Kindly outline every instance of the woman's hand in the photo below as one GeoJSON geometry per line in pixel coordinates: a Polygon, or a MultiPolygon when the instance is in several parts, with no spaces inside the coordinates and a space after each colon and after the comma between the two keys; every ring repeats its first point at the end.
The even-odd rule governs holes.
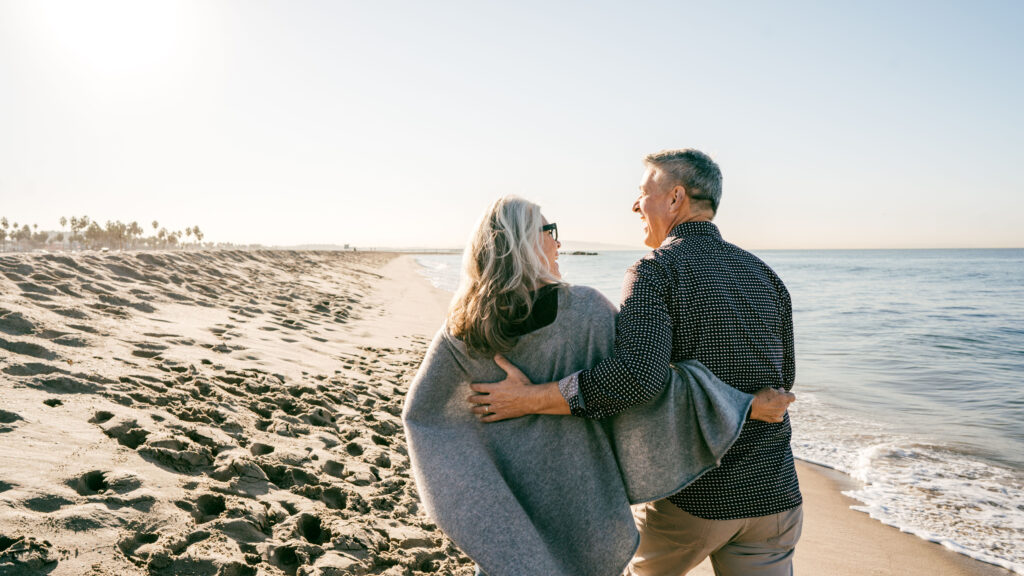
{"type": "Polygon", "coordinates": [[[472,411],[479,416],[482,422],[495,422],[531,414],[570,414],[568,404],[561,395],[555,382],[535,386],[526,375],[501,355],[496,355],[493,360],[506,374],[506,379],[495,383],[473,383],[470,387],[475,393],[466,399],[472,406],[472,411]]]}

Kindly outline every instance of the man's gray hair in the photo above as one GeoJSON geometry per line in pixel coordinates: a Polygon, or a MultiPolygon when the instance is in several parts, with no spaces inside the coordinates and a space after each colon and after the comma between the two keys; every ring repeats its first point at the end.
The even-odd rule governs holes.
{"type": "Polygon", "coordinates": [[[722,174],[717,164],[706,154],[694,149],[679,149],[675,150],[665,150],[647,155],[644,159],[644,163],[657,168],[674,179],[685,188],[688,196],[693,200],[704,201],[708,203],[713,212],[717,212],[721,197],[722,189],[722,174]]]}

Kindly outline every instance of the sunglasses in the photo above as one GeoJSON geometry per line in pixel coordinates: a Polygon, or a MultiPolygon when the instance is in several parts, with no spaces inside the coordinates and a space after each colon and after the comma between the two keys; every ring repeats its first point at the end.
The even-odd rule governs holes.
{"type": "Polygon", "coordinates": [[[550,234],[552,238],[556,241],[558,240],[558,231],[556,223],[550,223],[541,227],[542,233],[546,232],[550,234]]]}

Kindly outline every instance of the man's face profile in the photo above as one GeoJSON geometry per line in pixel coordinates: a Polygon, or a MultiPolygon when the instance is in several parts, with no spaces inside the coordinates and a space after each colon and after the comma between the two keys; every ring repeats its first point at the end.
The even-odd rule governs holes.
{"type": "Polygon", "coordinates": [[[640,195],[633,205],[633,212],[640,213],[645,245],[651,248],[657,248],[667,236],[674,221],[673,202],[674,197],[670,190],[666,191],[660,180],[666,176],[654,166],[648,166],[645,172],[639,187],[640,195]]]}

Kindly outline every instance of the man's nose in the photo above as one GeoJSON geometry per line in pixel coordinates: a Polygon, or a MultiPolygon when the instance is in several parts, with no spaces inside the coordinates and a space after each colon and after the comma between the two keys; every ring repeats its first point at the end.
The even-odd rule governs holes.
{"type": "Polygon", "coordinates": [[[639,204],[639,199],[637,199],[634,203],[632,207],[632,211],[636,213],[639,213],[640,209],[639,204]]]}

